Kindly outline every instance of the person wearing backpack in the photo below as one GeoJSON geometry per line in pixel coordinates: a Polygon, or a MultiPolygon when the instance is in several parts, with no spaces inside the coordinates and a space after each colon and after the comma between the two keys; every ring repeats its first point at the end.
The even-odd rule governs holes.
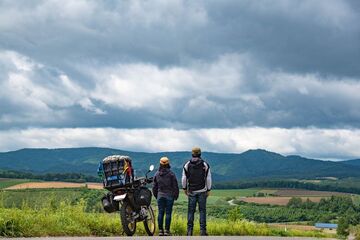
{"type": "Polygon", "coordinates": [[[182,186],[185,193],[188,197],[188,214],[187,231],[187,235],[190,236],[193,234],[193,230],[194,214],[196,209],[196,205],[199,204],[200,220],[200,233],[203,237],[208,235],[206,227],[206,200],[210,193],[212,182],[210,168],[209,164],[201,158],[201,149],[198,147],[194,147],[192,150],[192,158],[186,162],[183,168],[182,179],[182,186]]]}
{"type": "Polygon", "coordinates": [[[170,169],[170,160],[166,157],[162,157],[160,160],[160,164],[159,168],[154,177],[153,192],[154,197],[157,199],[158,207],[158,216],[159,236],[171,236],[170,229],[172,210],[174,201],[178,199],[179,193],[178,181],[174,173],[170,169]],[[164,216],[166,213],[165,224],[165,230],[164,232],[163,224],[164,216]]]}

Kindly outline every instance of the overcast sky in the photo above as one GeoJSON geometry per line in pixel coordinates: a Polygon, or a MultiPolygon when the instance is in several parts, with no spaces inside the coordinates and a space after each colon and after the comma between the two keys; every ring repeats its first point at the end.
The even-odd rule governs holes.
{"type": "Polygon", "coordinates": [[[241,152],[251,148],[261,148],[287,155],[294,154],[325,159],[342,159],[360,157],[360,2],[336,0],[297,0],[171,1],[166,0],[142,1],[58,1],[0,0],[0,152],[29,147],[62,147],[99,146],[141,151],[189,150],[195,144],[207,151],[228,152],[241,152]]]}

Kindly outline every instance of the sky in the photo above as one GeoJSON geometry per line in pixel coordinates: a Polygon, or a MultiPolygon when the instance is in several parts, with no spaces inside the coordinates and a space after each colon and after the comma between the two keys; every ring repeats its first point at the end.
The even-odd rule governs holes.
{"type": "Polygon", "coordinates": [[[239,152],[261,148],[287,155],[296,155],[324,159],[360,158],[360,2],[356,0],[248,0],[200,1],[163,0],[143,1],[25,0],[0,0],[0,151],[10,151],[25,148],[51,148],[97,146],[139,151],[187,151],[196,145],[205,151],[226,152],[239,152]]]}

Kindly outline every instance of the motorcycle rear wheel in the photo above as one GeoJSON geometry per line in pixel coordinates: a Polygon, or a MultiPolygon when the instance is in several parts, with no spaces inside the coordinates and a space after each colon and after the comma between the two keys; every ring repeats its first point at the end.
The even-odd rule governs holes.
{"type": "Polygon", "coordinates": [[[120,210],[120,216],[123,229],[127,236],[133,236],[136,230],[136,221],[133,217],[133,213],[135,212],[132,207],[129,203],[125,201],[122,205],[122,206],[120,210]]]}

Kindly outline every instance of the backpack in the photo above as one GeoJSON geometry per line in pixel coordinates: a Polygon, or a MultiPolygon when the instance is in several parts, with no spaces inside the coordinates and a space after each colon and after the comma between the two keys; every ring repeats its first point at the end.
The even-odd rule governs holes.
{"type": "Polygon", "coordinates": [[[195,191],[199,190],[204,189],[206,185],[206,181],[208,170],[204,165],[205,161],[202,159],[197,160],[199,161],[194,162],[190,160],[187,166],[187,169],[185,169],[185,173],[188,181],[188,187],[190,191],[195,191]]]}
{"type": "Polygon", "coordinates": [[[103,184],[104,188],[111,191],[117,188],[125,187],[128,184],[132,182],[134,177],[133,170],[131,162],[131,158],[127,156],[113,155],[105,158],[103,160],[100,164],[101,173],[103,180],[103,184]]]}

